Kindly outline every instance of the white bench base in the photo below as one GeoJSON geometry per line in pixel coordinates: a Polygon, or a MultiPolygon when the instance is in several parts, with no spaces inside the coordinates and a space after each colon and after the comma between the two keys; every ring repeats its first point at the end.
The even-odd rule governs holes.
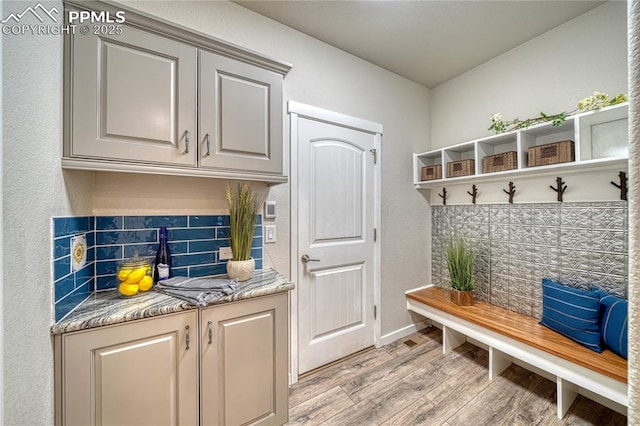
{"type": "Polygon", "coordinates": [[[489,379],[493,380],[505,370],[513,362],[520,365],[517,360],[523,361],[525,369],[529,365],[546,373],[545,377],[555,377],[557,385],[557,416],[561,419],[565,416],[578,393],[626,416],[628,404],[627,384],[611,378],[520,342],[414,300],[407,298],[407,308],[442,325],[443,337],[443,353],[447,354],[470,338],[487,346],[489,351],[489,379]]]}

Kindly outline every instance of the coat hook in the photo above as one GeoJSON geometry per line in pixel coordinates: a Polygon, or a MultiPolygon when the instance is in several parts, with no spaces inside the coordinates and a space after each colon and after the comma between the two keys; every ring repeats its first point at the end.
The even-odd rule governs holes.
{"type": "Polygon", "coordinates": [[[557,177],[556,180],[556,185],[555,189],[554,187],[550,185],[549,187],[556,192],[557,192],[557,201],[559,202],[563,202],[563,194],[567,188],[567,186],[561,177],[557,177]]]}
{"type": "Polygon", "coordinates": [[[625,172],[620,171],[618,177],[619,175],[620,184],[618,184],[612,181],[611,184],[620,189],[620,199],[626,201],[627,199],[628,188],[627,185],[628,179],[625,172]]]}
{"type": "Polygon", "coordinates": [[[443,200],[443,205],[446,205],[447,191],[445,187],[443,187],[443,189],[442,194],[438,194],[443,200]]]}
{"type": "Polygon", "coordinates": [[[467,191],[467,195],[468,193],[472,198],[472,203],[475,204],[476,204],[476,200],[478,192],[475,184],[472,185],[472,190],[471,192],[467,191]]]}
{"type": "Polygon", "coordinates": [[[512,204],[513,204],[513,198],[514,196],[516,191],[515,186],[511,180],[509,183],[509,191],[503,189],[504,192],[509,195],[509,203],[512,204]]]}

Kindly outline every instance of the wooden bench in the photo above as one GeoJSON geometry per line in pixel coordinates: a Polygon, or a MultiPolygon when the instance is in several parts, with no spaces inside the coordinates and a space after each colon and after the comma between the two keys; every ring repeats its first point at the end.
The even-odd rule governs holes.
{"type": "Polygon", "coordinates": [[[520,360],[530,367],[555,377],[557,384],[557,414],[560,419],[566,414],[578,393],[597,401],[625,415],[628,406],[627,383],[627,360],[607,350],[600,354],[590,350],[539,324],[538,320],[476,300],[473,306],[458,306],[451,302],[449,291],[441,288],[427,287],[406,292],[407,308],[442,325],[443,335],[443,350],[445,354],[466,341],[467,337],[488,346],[489,354],[489,377],[491,381],[515,360],[520,360]]]}

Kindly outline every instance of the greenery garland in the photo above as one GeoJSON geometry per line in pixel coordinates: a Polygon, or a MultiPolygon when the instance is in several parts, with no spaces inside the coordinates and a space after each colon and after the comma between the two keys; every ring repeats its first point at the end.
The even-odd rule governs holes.
{"type": "Polygon", "coordinates": [[[597,91],[592,95],[587,97],[579,101],[576,109],[551,115],[540,112],[540,116],[523,120],[516,118],[510,121],[503,121],[502,113],[496,113],[491,116],[491,125],[487,130],[493,130],[496,134],[521,129],[525,129],[533,125],[546,122],[552,122],[552,126],[560,126],[566,121],[567,117],[578,112],[582,112],[599,109],[628,101],[627,95],[623,94],[619,94],[612,98],[605,94],[597,91]]]}

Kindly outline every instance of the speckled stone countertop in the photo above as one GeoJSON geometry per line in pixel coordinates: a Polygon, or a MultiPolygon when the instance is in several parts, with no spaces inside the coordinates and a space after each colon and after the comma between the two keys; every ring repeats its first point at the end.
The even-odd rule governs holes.
{"type": "MultiPolygon", "coordinates": [[[[195,305],[180,299],[153,291],[131,298],[121,298],[115,289],[95,293],[86,300],[68,315],[50,328],[53,335],[114,324],[189,310],[198,309],[195,305]]],[[[255,271],[251,279],[240,283],[238,292],[220,299],[211,305],[220,304],[263,296],[291,290],[296,286],[284,276],[271,269],[255,271]]]]}

